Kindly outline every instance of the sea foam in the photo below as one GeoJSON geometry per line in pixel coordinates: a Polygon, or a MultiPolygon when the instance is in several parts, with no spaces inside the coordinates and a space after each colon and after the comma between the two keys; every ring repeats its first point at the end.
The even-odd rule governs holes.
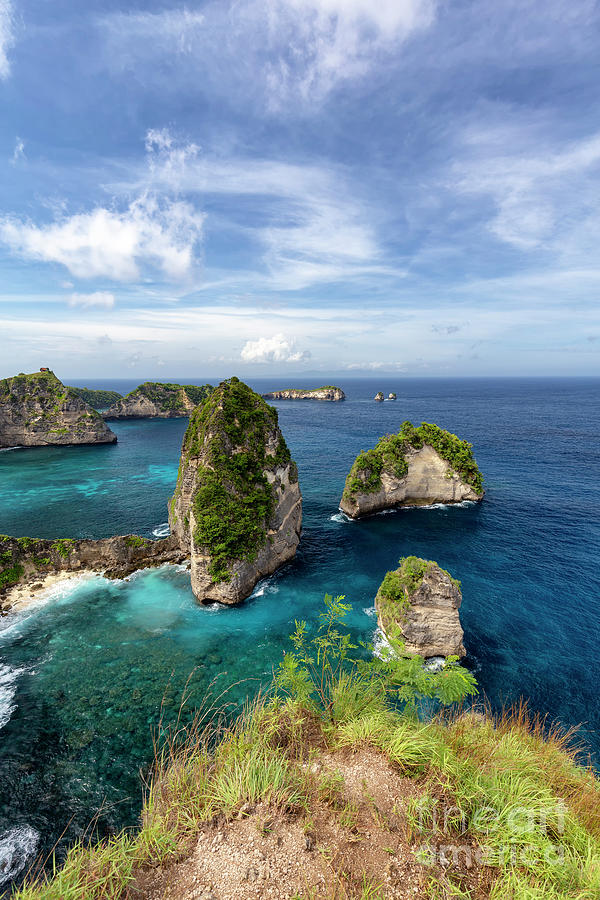
{"type": "Polygon", "coordinates": [[[0,834],[0,886],[16,877],[23,869],[28,861],[36,852],[40,838],[39,833],[29,825],[22,825],[0,834]]]}

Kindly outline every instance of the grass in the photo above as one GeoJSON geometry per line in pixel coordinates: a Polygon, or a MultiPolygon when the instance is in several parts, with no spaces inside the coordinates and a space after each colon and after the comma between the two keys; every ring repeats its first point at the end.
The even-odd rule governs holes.
{"type": "MultiPolygon", "coordinates": [[[[462,874],[448,866],[447,853],[470,859],[483,880],[475,896],[499,900],[597,900],[600,895],[600,784],[578,746],[576,733],[549,726],[521,705],[495,718],[488,709],[449,707],[425,722],[416,716],[413,704],[400,711],[381,679],[381,668],[347,667],[348,642],[338,627],[345,605],[329,599],[318,636],[305,646],[302,623],[297,623],[293,646],[316,651],[305,667],[283,667],[269,692],[250,702],[235,722],[229,722],[223,707],[198,711],[194,722],[184,729],[177,724],[155,740],[155,766],[148,784],[140,828],[92,846],[74,845],[62,865],[49,875],[33,872],[14,900],[125,900],[140,870],[188,857],[203,827],[218,821],[220,829],[264,803],[268,814],[260,826],[266,835],[278,817],[291,816],[312,836],[319,811],[326,807],[342,832],[355,827],[360,810],[346,799],[343,770],[331,769],[331,761],[368,751],[380,753],[411,789],[390,818],[364,784],[362,800],[376,829],[385,831],[385,851],[392,853],[393,818],[402,815],[405,851],[419,870],[417,900],[444,900],[474,897],[462,874]],[[328,757],[329,768],[313,763],[328,757]]],[[[363,880],[336,871],[331,836],[315,844],[333,878],[328,900],[385,898],[385,888],[366,871],[369,843],[353,845],[363,880]]],[[[312,897],[309,889],[298,896],[312,897]]]]}

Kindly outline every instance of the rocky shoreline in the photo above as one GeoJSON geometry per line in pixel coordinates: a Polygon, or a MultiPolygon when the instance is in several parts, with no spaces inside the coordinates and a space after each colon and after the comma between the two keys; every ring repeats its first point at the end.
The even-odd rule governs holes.
{"type": "Polygon", "coordinates": [[[67,539],[49,540],[25,537],[19,538],[0,535],[0,613],[6,613],[16,605],[27,601],[22,589],[26,588],[32,594],[49,587],[58,580],[85,573],[100,574],[110,578],[123,578],[140,569],[153,567],[168,563],[181,563],[187,559],[187,554],[181,548],[177,540],[171,536],[161,540],[152,540],[135,535],[118,536],[96,540],[80,539],[67,539]]]}
{"type": "Polygon", "coordinates": [[[345,400],[345,394],[339,387],[333,386],[323,386],[316,389],[287,389],[265,393],[260,395],[267,400],[313,400],[333,402],[340,402],[345,400]]]}

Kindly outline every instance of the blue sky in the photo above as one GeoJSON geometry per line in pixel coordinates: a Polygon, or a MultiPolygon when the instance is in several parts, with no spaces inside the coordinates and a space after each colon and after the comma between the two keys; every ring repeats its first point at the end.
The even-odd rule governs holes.
{"type": "Polygon", "coordinates": [[[600,7],[590,0],[438,0],[222,0],[175,5],[107,0],[0,0],[0,377],[50,364],[60,376],[267,375],[394,373],[411,375],[600,374],[600,7]]]}

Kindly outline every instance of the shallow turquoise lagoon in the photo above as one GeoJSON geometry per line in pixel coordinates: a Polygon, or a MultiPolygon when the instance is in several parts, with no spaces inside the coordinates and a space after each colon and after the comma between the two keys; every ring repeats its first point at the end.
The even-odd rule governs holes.
{"type": "MultiPolygon", "coordinates": [[[[279,403],[280,423],[299,466],[304,502],[304,532],[298,559],[262,584],[245,604],[233,610],[196,605],[185,569],[173,566],[141,573],[119,583],[96,577],[63,584],[52,596],[20,614],[0,620],[0,859],[7,885],[26,860],[48,850],[64,831],[61,848],[83,833],[97,810],[101,834],[135,823],[142,797],[141,776],[152,760],[152,732],[175,717],[187,682],[186,716],[228,687],[222,699],[233,711],[268,678],[286,646],[296,617],[315,625],[324,593],[343,593],[353,608],[348,622],[357,637],[370,640],[374,632],[373,597],[384,573],[409,552],[436,560],[463,581],[462,615],[469,663],[494,708],[526,696],[532,707],[568,724],[584,723],[583,732],[595,754],[600,747],[597,663],[600,599],[596,570],[600,528],[598,380],[393,380],[343,382],[349,400],[344,404],[279,403]],[[351,523],[336,510],[345,475],[356,453],[407,419],[433,421],[471,440],[487,482],[484,504],[402,511],[351,523]],[[374,404],[371,398],[378,389],[399,394],[396,403],[374,404]]],[[[148,536],[164,531],[166,503],[174,484],[185,420],[113,423],[120,440],[117,446],[20,450],[0,453],[0,531],[20,535],[94,537],[133,531],[148,536]]],[[[252,385],[265,390],[283,385],[270,383],[252,385]]]]}

